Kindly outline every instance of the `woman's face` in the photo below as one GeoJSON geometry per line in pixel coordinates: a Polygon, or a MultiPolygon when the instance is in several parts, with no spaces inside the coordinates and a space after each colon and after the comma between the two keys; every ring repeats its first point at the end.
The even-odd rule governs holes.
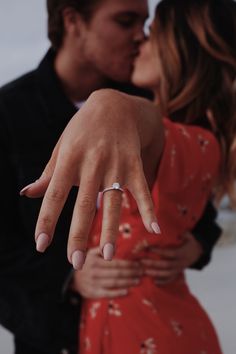
{"type": "Polygon", "coordinates": [[[154,92],[154,94],[157,93],[159,82],[159,71],[160,64],[159,62],[158,51],[153,42],[149,37],[140,47],[140,51],[138,56],[135,61],[134,66],[134,70],[132,76],[132,83],[137,86],[148,89],[154,92]]]}

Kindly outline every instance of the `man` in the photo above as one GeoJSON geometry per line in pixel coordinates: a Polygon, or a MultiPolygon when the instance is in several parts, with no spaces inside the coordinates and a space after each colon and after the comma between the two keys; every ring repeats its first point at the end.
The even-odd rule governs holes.
{"type": "MultiPolygon", "coordinates": [[[[96,249],[90,252],[87,264],[87,273],[76,273],[73,281],[71,277],[71,269],[66,257],[66,245],[75,191],[71,193],[56,231],[56,240],[44,255],[36,253],[33,234],[41,201],[19,197],[19,190],[40,175],[50,155],[55,144],[68,121],[93,90],[105,87],[112,87],[136,94],[149,94],[137,90],[129,84],[134,59],[138,52],[139,45],[144,39],[143,28],[144,22],[147,17],[147,4],[145,0],[48,0],[48,31],[52,46],[37,69],[10,83],[0,90],[0,158],[1,164],[0,181],[2,188],[1,199],[4,209],[0,216],[1,224],[0,253],[0,322],[15,335],[16,354],[43,354],[76,353],[77,347],[80,296],[70,290],[69,282],[85,296],[114,296],[123,293],[138,281],[141,274],[139,267],[124,261],[106,264],[100,259],[96,249]],[[91,289],[91,282],[96,280],[91,289]],[[90,283],[85,283],[88,278],[90,283]]],[[[180,270],[199,260],[194,266],[200,268],[208,262],[211,250],[220,232],[214,222],[215,212],[210,204],[202,219],[193,232],[195,238],[190,235],[186,235],[186,243],[179,249],[162,251],[166,266],[157,263],[149,264],[150,270],[159,283],[165,283],[172,280],[180,270]]]]}

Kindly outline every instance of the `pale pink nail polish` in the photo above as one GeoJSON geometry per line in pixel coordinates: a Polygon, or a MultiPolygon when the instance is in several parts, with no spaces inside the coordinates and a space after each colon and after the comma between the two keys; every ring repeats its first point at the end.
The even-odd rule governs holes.
{"type": "Polygon", "coordinates": [[[106,243],[103,248],[103,256],[104,260],[106,260],[111,261],[113,257],[114,253],[114,245],[111,243],[106,243]]]}
{"type": "Polygon", "coordinates": [[[161,232],[160,228],[157,222],[152,222],[151,225],[151,227],[155,234],[160,234],[161,232]]]}
{"type": "Polygon", "coordinates": [[[77,250],[75,251],[74,251],[71,257],[71,261],[74,269],[77,270],[81,270],[85,261],[85,253],[83,251],[77,250]]]}
{"type": "Polygon", "coordinates": [[[19,194],[21,195],[19,196],[24,196],[26,191],[32,186],[34,185],[36,181],[26,186],[21,190],[19,194]]]}
{"type": "Polygon", "coordinates": [[[36,250],[39,252],[43,253],[45,251],[49,244],[49,236],[46,234],[44,233],[42,233],[37,237],[36,242],[36,250]]]}

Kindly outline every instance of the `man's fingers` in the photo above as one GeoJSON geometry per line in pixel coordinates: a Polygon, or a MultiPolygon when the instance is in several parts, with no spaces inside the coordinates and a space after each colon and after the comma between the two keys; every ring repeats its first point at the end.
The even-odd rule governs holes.
{"type": "Polygon", "coordinates": [[[111,289],[116,288],[114,289],[121,288],[126,288],[136,286],[140,283],[140,279],[138,278],[102,278],[104,279],[99,279],[99,286],[107,289],[111,289]]]}
{"type": "Polygon", "coordinates": [[[108,271],[112,269],[119,272],[120,271],[124,271],[124,272],[129,270],[134,272],[139,271],[140,271],[141,267],[139,262],[126,260],[120,259],[114,259],[110,262],[105,262],[101,255],[100,247],[98,248],[99,252],[99,257],[96,258],[96,260],[94,260],[94,267],[101,268],[102,268],[105,270],[107,269],[108,271]]]}
{"type": "Polygon", "coordinates": [[[179,273],[179,270],[174,269],[168,270],[161,270],[151,269],[147,269],[145,272],[146,275],[156,278],[169,278],[173,276],[174,274],[179,273]]]}
{"type": "Polygon", "coordinates": [[[118,234],[120,217],[122,197],[122,192],[119,190],[109,190],[103,194],[103,217],[101,237],[100,241],[100,245],[104,260],[111,260],[115,252],[115,242],[118,234]]]}
{"type": "Polygon", "coordinates": [[[154,253],[155,253],[159,256],[170,260],[174,260],[179,258],[179,249],[177,248],[156,248],[154,247],[149,250],[154,253]]]}
{"type": "MultiPolygon", "coordinates": [[[[137,268],[118,268],[110,267],[112,268],[105,267],[107,268],[97,266],[97,268],[94,272],[94,278],[99,279],[106,278],[111,279],[109,278],[116,279],[127,279],[127,278],[131,279],[137,277],[141,277],[143,274],[144,273],[141,267],[137,268]]],[[[109,263],[111,262],[107,262],[105,263],[109,263]]]]}
{"type": "Polygon", "coordinates": [[[175,269],[178,265],[178,263],[174,260],[170,259],[170,260],[165,259],[165,260],[160,259],[162,260],[144,259],[146,260],[142,260],[141,263],[145,268],[145,269],[168,270],[175,269]]]}
{"type": "Polygon", "coordinates": [[[167,285],[171,283],[178,278],[179,274],[180,273],[176,273],[172,275],[173,276],[161,278],[160,276],[160,278],[156,278],[155,282],[156,286],[162,286],[167,285]]]}
{"type": "Polygon", "coordinates": [[[107,289],[101,288],[94,291],[94,287],[93,289],[91,298],[95,298],[93,299],[100,298],[112,298],[125,296],[128,294],[128,290],[126,289],[107,289]]]}

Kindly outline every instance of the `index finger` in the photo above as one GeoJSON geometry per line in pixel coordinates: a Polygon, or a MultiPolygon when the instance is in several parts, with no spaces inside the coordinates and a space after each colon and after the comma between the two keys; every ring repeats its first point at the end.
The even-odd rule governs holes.
{"type": "Polygon", "coordinates": [[[73,184],[72,179],[72,175],[65,175],[61,166],[56,166],[42,202],[36,226],[35,232],[36,250],[43,253],[52,241],[58,219],[60,215],[65,203],[71,188],[73,184]]]}

